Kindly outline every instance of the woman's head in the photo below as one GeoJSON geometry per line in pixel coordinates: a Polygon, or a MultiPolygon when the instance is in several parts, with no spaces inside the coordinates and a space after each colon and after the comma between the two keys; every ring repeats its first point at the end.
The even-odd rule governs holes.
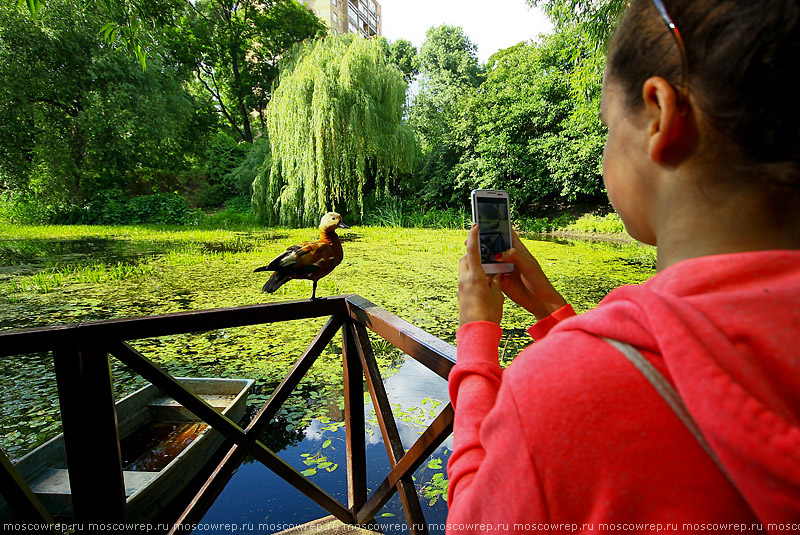
{"type": "Polygon", "coordinates": [[[733,175],[744,177],[761,176],[781,189],[797,191],[800,186],[800,77],[797,64],[800,53],[800,3],[796,0],[664,0],[665,7],[678,29],[685,47],[685,74],[681,50],[652,0],[632,0],[610,44],[606,78],[619,87],[629,108],[635,109],[642,104],[642,88],[645,81],[654,76],[663,77],[684,95],[690,93],[705,122],[716,135],[715,142],[724,154],[732,157],[733,175]]]}

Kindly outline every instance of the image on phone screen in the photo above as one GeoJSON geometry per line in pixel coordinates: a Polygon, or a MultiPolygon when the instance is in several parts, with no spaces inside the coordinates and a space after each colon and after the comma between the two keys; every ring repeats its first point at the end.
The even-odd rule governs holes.
{"type": "Polygon", "coordinates": [[[511,249],[511,238],[509,234],[508,201],[503,198],[496,198],[478,197],[477,202],[477,213],[480,238],[480,248],[482,263],[495,263],[494,254],[511,249]]]}

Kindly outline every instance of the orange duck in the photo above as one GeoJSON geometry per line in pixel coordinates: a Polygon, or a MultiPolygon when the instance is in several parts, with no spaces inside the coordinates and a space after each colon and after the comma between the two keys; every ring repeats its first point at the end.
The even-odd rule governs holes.
{"type": "Polygon", "coordinates": [[[343,251],[340,240],[335,232],[337,228],[350,228],[341,221],[341,216],[334,212],[329,212],[322,217],[319,227],[321,238],[317,241],[310,241],[291,246],[275,258],[266,266],[257,268],[253,272],[270,271],[275,271],[261,290],[270,293],[275,291],[288,281],[294,279],[308,279],[313,281],[313,287],[311,299],[316,299],[315,294],[318,280],[330,273],[343,260],[343,251]]]}

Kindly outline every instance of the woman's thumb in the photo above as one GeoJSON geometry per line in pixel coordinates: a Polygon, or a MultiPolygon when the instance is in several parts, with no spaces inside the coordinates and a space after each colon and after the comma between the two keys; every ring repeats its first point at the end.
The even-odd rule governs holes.
{"type": "Polygon", "coordinates": [[[518,259],[517,251],[513,248],[508,250],[494,255],[494,259],[499,262],[503,262],[516,264],[518,259]]]}

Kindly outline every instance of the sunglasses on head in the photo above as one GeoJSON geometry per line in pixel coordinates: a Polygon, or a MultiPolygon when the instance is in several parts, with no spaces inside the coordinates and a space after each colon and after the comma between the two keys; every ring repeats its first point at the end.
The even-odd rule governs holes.
{"type": "Polygon", "coordinates": [[[681,56],[681,77],[680,86],[683,90],[688,88],[688,69],[685,45],[679,30],[669,14],[662,0],[652,0],[652,2],[658,11],[663,21],[669,30],[677,45],[681,56]]]}

